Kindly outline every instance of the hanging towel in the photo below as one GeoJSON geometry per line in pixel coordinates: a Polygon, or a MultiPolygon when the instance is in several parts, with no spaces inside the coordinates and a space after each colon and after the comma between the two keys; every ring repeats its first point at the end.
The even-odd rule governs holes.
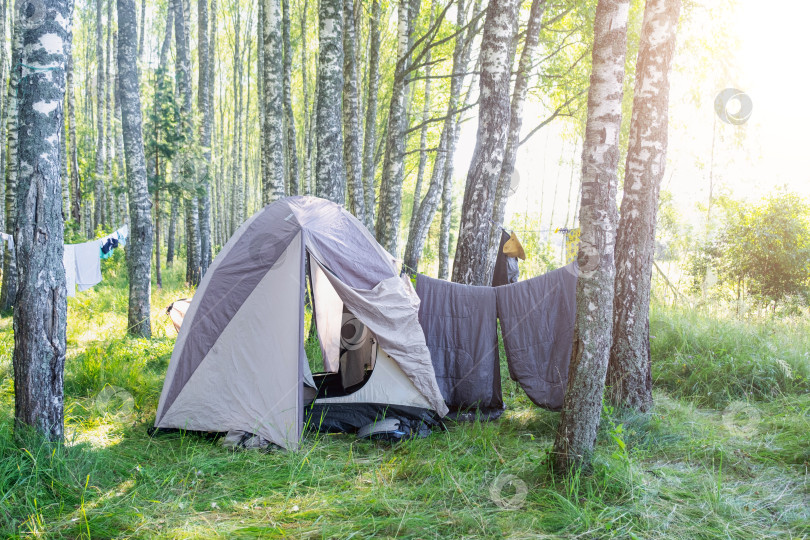
{"type": "Polygon", "coordinates": [[[419,274],[417,278],[416,291],[420,300],[419,321],[423,330],[441,393],[451,412],[451,417],[458,417],[471,409],[477,409],[480,415],[493,419],[500,416],[504,408],[502,397],[497,332],[495,290],[491,287],[468,286],[435,279],[419,274]]]}
{"type": "Polygon", "coordinates": [[[79,244],[73,244],[75,255],[76,279],[76,284],[79,292],[83,291],[99,283],[102,280],[100,262],[100,250],[101,242],[97,240],[92,241],[79,244]]]}
{"type": "Polygon", "coordinates": [[[76,293],[76,263],[74,245],[64,245],[63,260],[63,265],[65,269],[66,284],[67,297],[74,297],[76,293]]]}
{"type": "Polygon", "coordinates": [[[529,397],[536,405],[554,410],[562,408],[572,347],[576,309],[576,268],[575,263],[540,276],[518,283],[494,288],[497,300],[497,310],[511,378],[519,383],[529,397]]]}

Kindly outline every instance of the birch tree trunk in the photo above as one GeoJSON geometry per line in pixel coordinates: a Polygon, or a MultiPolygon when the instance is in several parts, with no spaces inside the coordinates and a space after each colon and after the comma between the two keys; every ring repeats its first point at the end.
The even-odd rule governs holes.
{"type": "Polygon", "coordinates": [[[304,0],[300,18],[301,60],[302,94],[303,102],[302,111],[304,131],[303,138],[301,166],[302,171],[301,178],[301,182],[305,185],[301,186],[301,191],[308,195],[312,195],[312,175],[310,155],[310,142],[312,138],[312,129],[309,111],[310,105],[307,62],[307,27],[306,23],[308,10],[308,0],[304,0]]]}
{"type": "Polygon", "coordinates": [[[64,434],[63,403],[63,376],[66,351],[66,283],[63,262],[63,227],[59,151],[60,127],[64,122],[65,78],[72,6],[67,0],[52,0],[40,8],[21,10],[17,15],[23,29],[20,59],[24,72],[20,81],[19,120],[19,162],[25,165],[20,167],[17,191],[17,213],[14,231],[19,279],[14,316],[14,348],[15,428],[21,433],[25,427],[31,427],[46,440],[61,441],[64,434]]]}
{"type": "Polygon", "coordinates": [[[128,180],[130,223],[130,237],[127,249],[127,258],[129,285],[128,329],[131,334],[143,337],[151,337],[150,304],[151,283],[150,279],[153,232],[150,214],[151,203],[148,194],[142,127],[142,114],[139,90],[139,77],[137,65],[138,46],[136,28],[135,0],[117,0],[119,27],[118,69],[120,80],[123,141],[126,160],[126,176],[128,180]]]}
{"type": "Polygon", "coordinates": [[[93,223],[90,229],[91,235],[94,229],[105,222],[104,210],[106,197],[105,192],[105,181],[104,176],[106,159],[105,150],[105,130],[104,113],[106,109],[104,102],[106,84],[104,76],[105,69],[103,39],[103,0],[96,0],[96,62],[97,66],[96,89],[96,134],[97,138],[94,186],[94,208],[93,223]]]}
{"type": "Polygon", "coordinates": [[[543,14],[546,6],[546,0],[532,0],[523,50],[520,57],[511,100],[510,120],[504,157],[495,193],[495,200],[493,208],[491,229],[489,243],[487,282],[491,282],[496,257],[501,236],[501,229],[499,225],[503,223],[507,199],[516,160],[523,120],[523,108],[526,98],[530,72],[532,68],[533,58],[538,46],[543,14]]]}
{"type": "Polygon", "coordinates": [[[600,419],[605,378],[611,344],[614,280],[614,252],[617,216],[616,199],[625,55],[629,0],[599,0],[595,14],[593,47],[586,130],[583,146],[582,169],[581,235],[578,259],[577,308],[573,348],[564,403],[554,447],[555,462],[561,472],[589,466],[600,419]]]}
{"type": "MultiPolygon", "coordinates": [[[[119,220],[113,225],[118,226],[119,223],[129,224],[126,183],[122,129],[122,113],[120,99],[120,73],[116,66],[115,77],[114,98],[115,104],[114,115],[115,119],[114,126],[116,170],[116,179],[119,189],[116,214],[119,216],[119,220]]],[[[117,30],[113,35],[115,58],[117,59],[119,47],[119,39],[117,30]]]]}
{"type": "Polygon", "coordinates": [[[144,47],[144,41],[146,26],[145,27],[146,15],[146,0],[141,0],[140,19],[140,31],[139,35],[138,56],[139,60],[142,59],[144,47]]]}
{"type": "Polygon", "coordinates": [[[353,19],[354,11],[354,0],[343,0],[343,52],[344,56],[343,69],[343,90],[342,97],[343,101],[344,157],[348,198],[348,210],[361,221],[365,223],[365,199],[362,175],[361,137],[359,91],[358,73],[356,53],[356,30],[353,19]]]}
{"type": "Polygon", "coordinates": [[[660,186],[666,163],[669,87],[669,76],[675,48],[677,24],[681,6],[681,0],[647,0],[636,69],[635,92],[625,170],[624,191],[616,242],[616,269],[613,320],[613,339],[607,374],[608,395],[614,406],[646,412],[653,407],[649,331],[649,312],[652,266],[655,248],[655,230],[660,186]]]}
{"type": "Polygon", "coordinates": [[[316,141],[317,147],[316,170],[316,195],[341,205],[345,204],[346,178],[343,156],[342,111],[343,67],[344,59],[342,38],[343,26],[341,0],[319,0],[319,56],[316,141]]]}
{"type": "Polygon", "coordinates": [[[377,241],[396,258],[398,254],[399,232],[402,207],[402,186],[404,178],[405,132],[408,122],[406,111],[407,92],[408,88],[409,46],[413,23],[418,7],[411,9],[411,0],[400,0],[398,8],[398,30],[397,61],[392,88],[392,94],[389,108],[384,160],[380,190],[379,210],[375,228],[377,241]]]}
{"type": "MultiPolygon", "coordinates": [[[[458,107],[464,82],[471,49],[469,44],[473,36],[473,29],[456,37],[453,55],[453,77],[451,77],[447,112],[440,137],[439,145],[435,156],[429,185],[426,194],[419,204],[415,206],[404,256],[404,263],[410,272],[417,272],[419,262],[430,227],[442,196],[445,179],[445,170],[447,166],[451,167],[454,154],[456,126],[459,118],[458,107]]],[[[457,16],[456,27],[461,28],[465,26],[466,8],[464,0],[459,0],[457,4],[457,16]]],[[[423,112],[423,123],[427,120],[427,106],[423,112]]],[[[429,87],[426,80],[426,97],[429,96],[429,87]]],[[[421,148],[425,146],[423,129],[421,148]]],[[[422,157],[419,166],[423,167],[422,157]]],[[[447,248],[440,243],[440,253],[442,247],[447,248]]]]}
{"type": "Polygon", "coordinates": [[[113,50],[112,29],[114,24],[113,5],[112,0],[107,0],[107,25],[105,59],[105,130],[105,145],[107,153],[105,167],[106,188],[104,205],[105,227],[113,227],[118,221],[114,199],[114,194],[117,187],[114,181],[113,166],[115,157],[114,136],[115,129],[113,117],[114,116],[113,89],[114,77],[111,70],[111,65],[113,61],[113,50]]]}
{"type": "Polygon", "coordinates": [[[376,162],[375,158],[379,83],[380,45],[381,39],[379,26],[380,22],[380,0],[372,0],[371,16],[369,34],[369,55],[367,71],[366,110],[366,115],[363,146],[362,180],[364,185],[365,205],[365,225],[371,231],[375,220],[375,176],[376,162]]]}
{"type": "Polygon", "coordinates": [[[479,83],[479,115],[476,145],[467,178],[461,213],[461,222],[453,270],[453,281],[470,285],[487,285],[488,269],[487,261],[490,225],[496,186],[504,158],[510,119],[510,79],[513,60],[513,43],[517,30],[517,12],[519,5],[518,0],[492,0],[488,7],[483,29],[480,54],[481,72],[479,83]]]}
{"type": "Polygon", "coordinates": [[[286,170],[286,175],[289,195],[297,195],[301,193],[299,174],[299,168],[297,152],[295,120],[292,105],[291,79],[292,75],[292,57],[293,51],[290,36],[290,9],[289,0],[282,0],[282,38],[284,54],[283,59],[283,86],[284,130],[285,144],[284,151],[286,170]]]}
{"type": "MultiPolygon", "coordinates": [[[[183,0],[174,0],[174,15],[176,58],[176,71],[177,87],[181,100],[182,128],[185,132],[187,144],[192,144],[194,134],[192,101],[191,72],[190,57],[188,35],[188,22],[185,15],[185,8],[183,0]]],[[[198,286],[201,276],[199,213],[198,196],[194,193],[190,193],[187,198],[186,204],[187,246],[187,280],[191,285],[198,286]]],[[[194,169],[189,161],[180,165],[180,173],[188,183],[194,183],[194,169]]],[[[184,160],[190,160],[190,156],[184,156],[184,160]]]]}
{"type": "Polygon", "coordinates": [[[66,87],[68,111],[69,164],[70,166],[71,204],[71,218],[80,229],[82,221],[81,216],[82,194],[79,173],[75,108],[75,94],[73,84],[74,72],[73,74],[74,65],[72,49],[72,44],[71,49],[68,55],[68,68],[66,80],[66,87]]]}
{"type": "Polygon", "coordinates": [[[284,163],[284,100],[282,32],[282,22],[280,0],[262,0],[264,4],[262,14],[264,18],[262,26],[263,32],[261,45],[264,49],[262,82],[264,91],[265,114],[262,143],[264,147],[263,155],[266,161],[262,181],[262,203],[267,204],[285,196],[284,180],[285,176],[284,163]]]}
{"type": "MultiPolygon", "coordinates": [[[[429,48],[425,57],[423,104],[421,119],[422,126],[420,130],[419,157],[412,207],[411,217],[409,225],[409,229],[414,228],[414,223],[422,198],[422,187],[427,160],[428,152],[427,146],[428,122],[430,115],[430,94],[432,63],[432,48],[429,48]]],[[[434,16],[433,7],[431,7],[429,22],[428,27],[433,25],[434,16]]],[[[463,12],[463,6],[460,2],[457,6],[457,11],[463,12]]]]}
{"type": "Polygon", "coordinates": [[[200,127],[200,139],[199,143],[202,148],[202,160],[200,164],[200,177],[202,193],[200,200],[200,269],[201,277],[205,274],[211,262],[212,255],[211,238],[211,205],[210,200],[211,188],[210,184],[211,158],[211,145],[214,117],[214,111],[212,101],[212,53],[208,39],[208,0],[198,0],[198,64],[199,68],[198,85],[198,111],[202,120],[200,127]]]}
{"type": "MultiPolygon", "coordinates": [[[[8,128],[7,157],[5,200],[5,227],[12,235],[16,225],[17,215],[17,188],[19,167],[18,152],[19,131],[18,126],[18,91],[21,77],[22,29],[19,20],[21,16],[15,9],[12,37],[11,60],[7,101],[7,124],[8,128]]],[[[16,260],[16,250],[10,250],[3,260],[3,272],[2,291],[0,291],[0,312],[7,312],[14,304],[17,295],[18,267],[16,260]]]]}
{"type": "Polygon", "coordinates": [[[239,226],[244,219],[243,211],[246,194],[243,190],[243,184],[241,164],[242,110],[242,52],[240,43],[241,39],[241,13],[237,11],[234,23],[233,77],[236,84],[233,90],[234,97],[233,110],[234,123],[233,129],[232,166],[233,187],[231,233],[239,226]]]}
{"type": "MultiPolygon", "coordinates": [[[[449,256],[450,236],[453,208],[454,170],[453,156],[460,136],[461,123],[459,118],[456,122],[453,136],[449,143],[446,161],[444,169],[444,175],[442,189],[442,202],[439,245],[439,278],[445,280],[449,279],[449,256]]],[[[472,81],[466,93],[462,108],[466,108],[470,101],[472,88],[475,84],[475,75],[473,75],[472,81]]],[[[478,0],[472,15],[475,15],[480,7],[480,0],[478,0]]],[[[465,47],[469,47],[473,41],[469,39],[465,47]]]]}
{"type": "Polygon", "coordinates": [[[169,223],[167,234],[167,245],[166,264],[167,268],[172,268],[175,254],[176,238],[177,223],[179,219],[179,198],[177,195],[173,195],[171,199],[171,203],[169,223]]]}

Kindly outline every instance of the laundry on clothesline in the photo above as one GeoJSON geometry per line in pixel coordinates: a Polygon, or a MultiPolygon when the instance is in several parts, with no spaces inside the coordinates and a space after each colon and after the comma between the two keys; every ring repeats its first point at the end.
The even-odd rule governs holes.
{"type": "Polygon", "coordinates": [[[9,251],[12,251],[14,248],[14,242],[13,235],[6,233],[0,233],[0,248],[2,248],[2,243],[7,243],[9,251]]]}
{"type": "Polygon", "coordinates": [[[98,284],[102,280],[101,269],[101,259],[110,257],[115,248],[125,246],[128,238],[128,227],[125,225],[109,235],[103,238],[77,244],[64,244],[63,264],[65,269],[66,278],[67,296],[72,297],[78,292],[84,291],[98,284]]]}
{"type": "Polygon", "coordinates": [[[570,229],[564,228],[560,228],[555,230],[556,233],[561,233],[565,235],[565,264],[567,265],[576,261],[578,256],[580,240],[580,228],[570,229]]]}
{"type": "Polygon", "coordinates": [[[110,235],[101,239],[100,238],[101,246],[101,253],[100,258],[105,259],[112,256],[114,249],[125,246],[128,238],[128,226],[124,225],[110,235]]]}

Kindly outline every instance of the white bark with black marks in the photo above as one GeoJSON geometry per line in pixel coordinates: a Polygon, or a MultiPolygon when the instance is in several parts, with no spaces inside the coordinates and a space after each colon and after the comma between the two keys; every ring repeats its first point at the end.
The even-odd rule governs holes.
{"type": "Polygon", "coordinates": [[[342,205],[346,203],[346,179],[343,155],[342,109],[343,75],[344,54],[343,47],[343,31],[342,0],[319,0],[319,62],[317,92],[317,123],[316,138],[317,152],[315,172],[316,195],[342,205]]]}
{"type": "Polygon", "coordinates": [[[64,435],[63,404],[63,376],[66,351],[66,284],[63,263],[63,227],[59,154],[67,62],[67,50],[71,28],[71,4],[66,0],[52,0],[45,5],[22,0],[17,14],[22,30],[22,46],[19,58],[22,68],[18,107],[19,130],[17,204],[18,209],[14,233],[19,280],[14,315],[14,348],[15,428],[21,431],[29,426],[46,440],[61,441],[64,435]]]}
{"type": "MultiPolygon", "coordinates": [[[[22,51],[22,30],[19,20],[19,13],[15,12],[12,37],[11,60],[7,100],[7,132],[8,130],[5,179],[5,229],[13,232],[16,223],[17,211],[17,188],[19,167],[18,156],[18,142],[19,138],[18,119],[18,92],[21,73],[20,58],[22,51]]],[[[3,270],[2,291],[0,291],[0,312],[7,312],[13,305],[16,297],[17,287],[17,268],[15,251],[11,250],[7,252],[3,260],[3,270]]],[[[1,249],[6,249],[5,244],[1,249]]]]}
{"type": "Polygon", "coordinates": [[[106,87],[103,39],[103,0],[96,0],[96,67],[97,71],[96,82],[96,159],[94,175],[94,207],[93,222],[88,231],[88,237],[92,237],[92,231],[96,228],[104,225],[106,218],[104,213],[106,198],[106,188],[104,175],[106,162],[105,131],[104,113],[106,109],[105,104],[105,91],[106,87]]]}
{"type": "MultiPolygon", "coordinates": [[[[194,134],[190,54],[187,19],[183,0],[173,0],[174,8],[174,26],[176,53],[175,68],[178,93],[180,97],[181,113],[183,120],[182,128],[185,132],[187,144],[192,144],[194,134]]],[[[191,193],[186,196],[187,214],[186,225],[187,265],[186,280],[192,285],[198,285],[201,278],[201,254],[198,201],[197,193],[191,193]]],[[[175,161],[175,165],[180,167],[180,173],[187,184],[195,184],[195,167],[190,155],[186,155],[175,161]]]]}
{"type": "Polygon", "coordinates": [[[365,202],[364,187],[362,179],[362,170],[360,113],[358,73],[356,53],[356,31],[353,18],[355,0],[343,0],[343,51],[344,55],[343,72],[344,79],[342,96],[343,102],[344,156],[348,197],[347,206],[350,212],[362,222],[366,223],[365,214],[365,202]]]}
{"type": "Polygon", "coordinates": [[[488,7],[483,29],[480,54],[481,70],[479,85],[479,115],[476,145],[466,182],[461,214],[461,220],[453,271],[453,281],[470,285],[486,285],[488,272],[487,262],[490,226],[495,191],[504,158],[510,119],[510,81],[514,52],[513,41],[517,32],[517,15],[519,4],[518,0],[492,0],[488,7]]]}
{"type": "MultiPolygon", "coordinates": [[[[452,161],[454,156],[456,127],[459,119],[458,107],[463,87],[471,49],[470,45],[476,28],[472,27],[467,32],[458,34],[454,45],[453,60],[453,77],[451,77],[447,111],[440,137],[439,145],[434,159],[431,177],[426,194],[421,201],[415,200],[414,210],[403,260],[408,272],[418,272],[418,264],[433,220],[444,190],[445,180],[445,170],[448,166],[452,168],[452,161]]],[[[459,0],[457,4],[457,16],[456,25],[460,30],[465,24],[466,6],[464,0],[459,0]]],[[[425,124],[423,128],[421,147],[425,147],[425,124]]],[[[427,120],[426,107],[423,113],[423,123],[427,120]]],[[[440,252],[448,247],[440,243],[440,252]]],[[[430,94],[426,79],[426,96],[430,94]]],[[[420,168],[423,167],[423,157],[420,157],[420,168]]]]}
{"type": "Polygon", "coordinates": [[[200,235],[200,272],[202,278],[211,263],[212,255],[211,228],[211,204],[210,200],[211,190],[211,146],[214,116],[212,93],[213,88],[211,80],[213,76],[212,53],[208,36],[208,0],[198,0],[198,63],[199,67],[197,103],[199,116],[203,119],[200,125],[199,142],[202,149],[202,158],[199,169],[199,178],[201,185],[201,194],[199,203],[200,235]]]}
{"type": "Polygon", "coordinates": [[[375,179],[376,163],[375,156],[377,125],[377,116],[379,84],[380,42],[380,0],[372,0],[371,16],[369,34],[369,45],[367,75],[365,131],[364,129],[362,176],[364,186],[365,204],[365,226],[372,231],[375,219],[375,179]]]}
{"type": "Polygon", "coordinates": [[[262,80],[264,95],[265,116],[263,130],[264,157],[267,162],[263,171],[262,188],[262,203],[267,204],[285,196],[284,143],[283,72],[282,18],[280,0],[263,0],[262,46],[264,51],[262,80]]]}
{"type": "Polygon", "coordinates": [[[592,60],[586,129],[582,158],[582,192],[580,226],[581,232],[578,259],[577,308],[573,348],[564,403],[554,447],[555,462],[561,472],[589,466],[600,420],[605,379],[611,342],[615,268],[614,263],[616,226],[618,214],[616,202],[624,71],[629,0],[598,0],[595,17],[592,60]]]}
{"type": "Polygon", "coordinates": [[[650,296],[652,267],[655,248],[655,230],[660,187],[666,164],[669,90],[669,79],[675,47],[677,26],[681,5],[681,0],[647,0],[635,75],[635,91],[625,171],[624,187],[616,245],[616,269],[613,323],[613,340],[607,374],[608,395],[615,406],[646,413],[652,406],[652,388],[649,325],[650,296]]]}
{"type": "Polygon", "coordinates": [[[128,329],[131,334],[144,337],[151,337],[150,304],[151,284],[150,280],[153,233],[150,213],[151,205],[148,193],[142,126],[142,113],[139,90],[139,77],[137,65],[138,46],[136,28],[135,0],[117,0],[120,29],[118,56],[118,67],[120,83],[123,138],[129,198],[130,238],[127,247],[127,256],[129,287],[128,329]]]}
{"type": "Polygon", "coordinates": [[[297,140],[294,115],[292,105],[292,91],[291,87],[292,75],[292,58],[293,50],[290,37],[290,9],[289,0],[282,0],[282,39],[284,52],[283,63],[283,96],[284,118],[284,155],[285,159],[288,194],[293,195],[301,194],[297,148],[297,140]]]}
{"type": "Polygon", "coordinates": [[[410,65],[410,44],[413,27],[413,21],[417,16],[420,3],[409,0],[401,0],[398,7],[397,60],[388,115],[388,120],[380,192],[379,209],[375,224],[376,239],[388,252],[397,258],[399,243],[399,230],[402,211],[402,186],[404,179],[404,163],[406,138],[405,133],[408,123],[406,107],[408,88],[408,69],[410,65]]]}
{"type": "Polygon", "coordinates": [[[532,66],[534,55],[538,47],[543,15],[546,5],[546,0],[532,0],[523,49],[519,61],[512,94],[510,120],[505,153],[496,189],[489,243],[487,282],[491,282],[496,257],[501,237],[501,225],[504,220],[506,204],[508,197],[520,139],[520,134],[523,122],[523,109],[528,89],[529,76],[532,66]]]}

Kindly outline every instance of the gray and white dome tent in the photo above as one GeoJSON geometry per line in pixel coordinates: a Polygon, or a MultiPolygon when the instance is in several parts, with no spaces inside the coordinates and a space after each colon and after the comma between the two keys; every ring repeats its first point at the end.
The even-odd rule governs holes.
{"type": "MultiPolygon", "coordinates": [[[[177,338],[157,410],[155,427],[212,432],[242,431],[258,435],[282,447],[297,450],[303,431],[305,400],[320,413],[314,422],[323,422],[333,411],[342,416],[333,425],[357,425],[393,410],[423,418],[447,413],[418,318],[419,301],[408,279],[399,277],[395,261],[356,218],[335,203],[312,197],[288,197],[266,206],[241,225],[216,257],[197,290],[177,338]],[[347,311],[368,329],[372,346],[354,347],[370,357],[359,360],[373,370],[361,370],[361,380],[337,396],[316,392],[304,348],[304,324],[307,256],[312,277],[314,306],[326,365],[334,369],[346,359],[338,359],[341,324],[327,324],[338,300],[338,317],[347,311]]],[[[329,375],[319,375],[320,384],[329,375]]]]}

